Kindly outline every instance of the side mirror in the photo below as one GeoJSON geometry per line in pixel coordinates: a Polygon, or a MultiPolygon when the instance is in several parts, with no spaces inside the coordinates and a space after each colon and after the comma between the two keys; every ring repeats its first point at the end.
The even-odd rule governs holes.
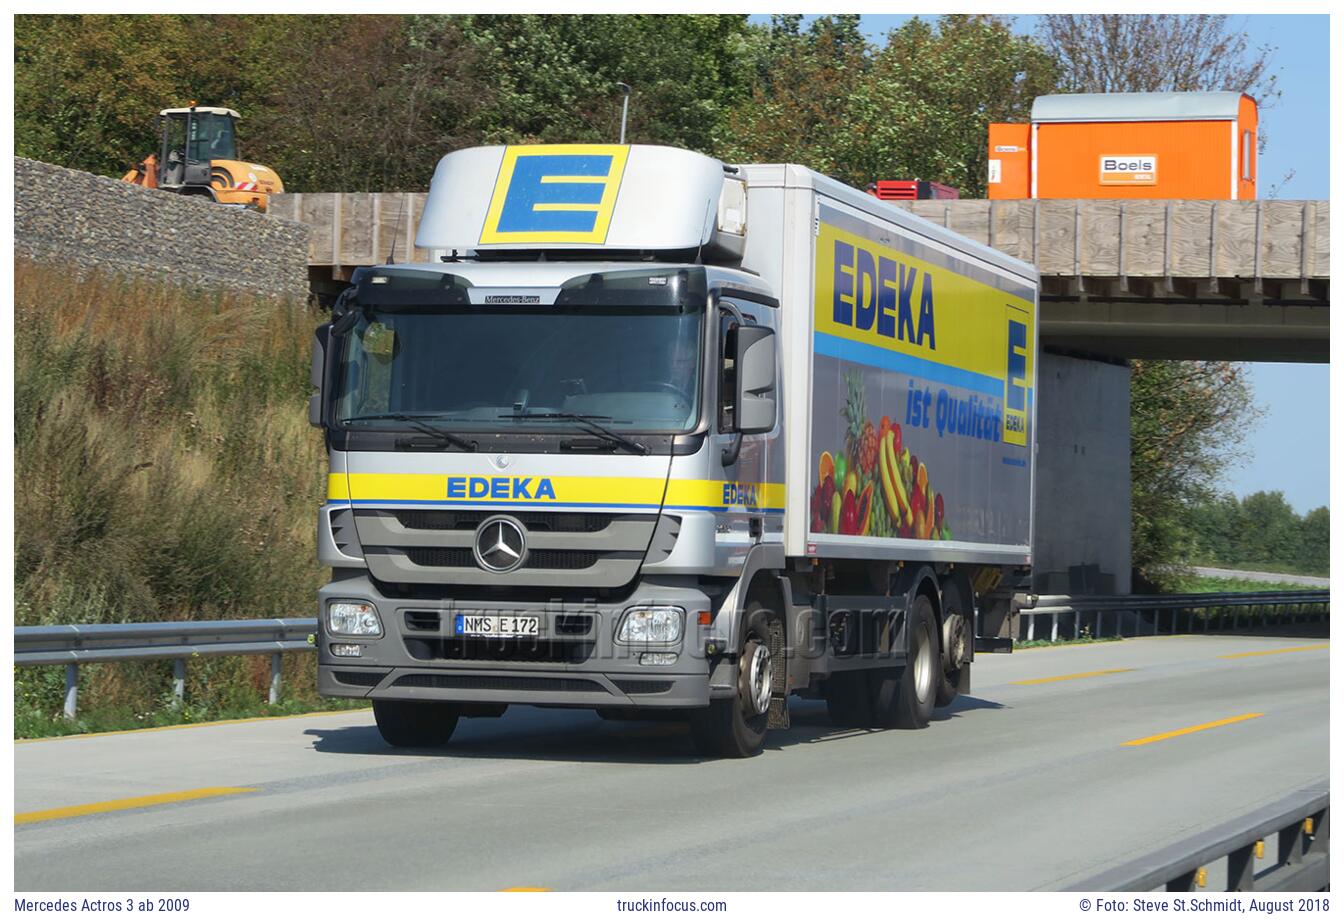
{"type": "Polygon", "coordinates": [[[774,429],[776,416],[776,384],[777,368],[774,330],[759,326],[740,326],[736,332],[736,351],[735,356],[736,382],[737,430],[744,435],[765,433],[774,429]]]}
{"type": "Polygon", "coordinates": [[[326,349],[330,338],[331,324],[324,324],[315,330],[310,369],[310,384],[316,391],[309,398],[308,419],[311,426],[323,427],[324,386],[326,375],[326,349]]]}

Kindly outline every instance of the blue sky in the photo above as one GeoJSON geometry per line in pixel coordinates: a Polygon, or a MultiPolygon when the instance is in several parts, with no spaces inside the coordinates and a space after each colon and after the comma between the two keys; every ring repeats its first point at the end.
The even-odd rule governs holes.
{"type": "MultiPolygon", "coordinates": [[[[1247,33],[1251,47],[1277,46],[1271,66],[1278,74],[1282,98],[1260,112],[1260,124],[1269,141],[1261,159],[1259,193],[1263,198],[1291,172],[1294,176],[1281,186],[1275,196],[1281,199],[1329,199],[1329,17],[1324,15],[1250,15],[1230,17],[1230,25],[1247,33]]],[[[1328,365],[1251,364],[1248,371],[1255,402],[1265,410],[1262,420],[1247,436],[1245,462],[1229,468],[1224,487],[1241,497],[1257,491],[1280,490],[1300,514],[1329,502],[1329,431],[1322,421],[1328,418],[1328,365]]],[[[913,17],[909,15],[864,15],[861,24],[870,41],[882,42],[887,32],[913,17]]],[[[1020,16],[1015,18],[1014,31],[1029,33],[1034,29],[1036,16],[1020,16]]],[[[752,16],[753,21],[768,21],[769,16],[752,16]]]]}

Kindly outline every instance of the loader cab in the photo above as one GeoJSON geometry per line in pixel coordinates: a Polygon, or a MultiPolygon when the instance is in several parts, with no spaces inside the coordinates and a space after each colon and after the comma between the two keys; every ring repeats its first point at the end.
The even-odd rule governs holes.
{"type": "Polygon", "coordinates": [[[237,160],[235,123],[239,116],[231,109],[211,107],[164,109],[159,114],[160,142],[158,187],[178,190],[201,189],[200,194],[210,194],[213,161],[237,160]]]}

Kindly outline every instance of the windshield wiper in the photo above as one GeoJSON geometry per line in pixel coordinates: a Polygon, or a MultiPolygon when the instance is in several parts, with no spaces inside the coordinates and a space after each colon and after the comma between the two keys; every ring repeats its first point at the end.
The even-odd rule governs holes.
{"type": "Polygon", "coordinates": [[[561,412],[542,412],[536,413],[523,412],[499,415],[498,418],[527,419],[561,419],[574,421],[579,423],[592,433],[614,445],[623,447],[640,455],[646,455],[650,452],[647,446],[632,440],[598,423],[596,419],[610,419],[610,416],[601,416],[561,412]]]}
{"type": "Polygon", "coordinates": [[[341,420],[344,425],[356,421],[395,420],[405,422],[422,432],[437,439],[441,442],[453,445],[464,451],[473,452],[477,449],[476,443],[429,423],[422,417],[405,413],[378,413],[351,417],[341,420]]]}

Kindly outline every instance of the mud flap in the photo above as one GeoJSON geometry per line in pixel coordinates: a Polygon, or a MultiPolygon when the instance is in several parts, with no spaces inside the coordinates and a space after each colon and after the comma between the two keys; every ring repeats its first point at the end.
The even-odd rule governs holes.
{"type": "Polygon", "coordinates": [[[781,615],[770,621],[770,633],[769,640],[772,670],[771,681],[771,697],[769,705],[767,725],[769,729],[790,729],[790,718],[788,704],[788,645],[786,641],[785,626],[788,610],[783,610],[781,615]]]}

